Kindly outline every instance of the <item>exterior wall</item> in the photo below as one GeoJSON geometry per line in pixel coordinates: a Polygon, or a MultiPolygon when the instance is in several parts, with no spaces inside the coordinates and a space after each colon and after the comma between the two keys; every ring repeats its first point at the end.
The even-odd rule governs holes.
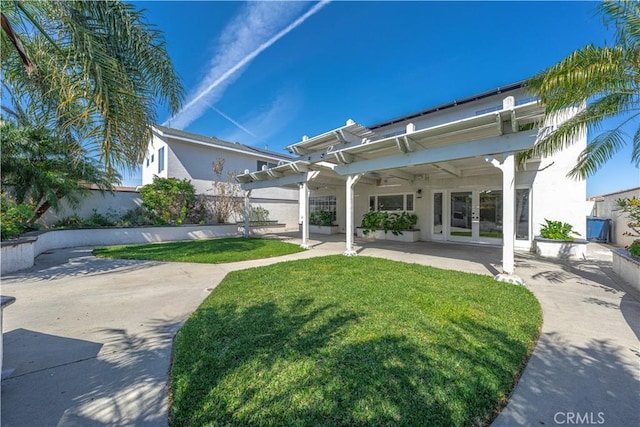
{"type": "Polygon", "coordinates": [[[80,206],[73,208],[63,199],[61,205],[61,209],[58,213],[50,209],[43,216],[39,222],[44,225],[51,226],[63,219],[75,215],[81,218],[89,218],[95,211],[103,215],[112,214],[118,217],[141,204],[140,194],[136,191],[132,190],[117,191],[113,194],[107,193],[102,194],[97,190],[90,190],[90,195],[80,206]]]}
{"type": "Polygon", "coordinates": [[[151,143],[148,148],[142,168],[142,186],[152,182],[154,176],[158,176],[164,178],[168,177],[168,166],[170,165],[169,156],[169,149],[165,141],[156,135],[154,134],[151,143]],[[158,172],[159,156],[159,150],[164,147],[164,167],[162,172],[158,172]]]}
{"type": "Polygon", "coordinates": [[[566,176],[575,164],[580,152],[586,148],[586,130],[576,143],[550,158],[543,158],[538,165],[532,164],[532,169],[536,169],[533,185],[532,201],[533,205],[532,214],[532,221],[534,229],[534,235],[539,235],[541,226],[546,219],[566,222],[572,225],[574,230],[578,232],[582,238],[586,238],[586,218],[589,213],[590,204],[586,200],[586,182],[582,180],[575,180],[566,176]]]}
{"type": "Polygon", "coordinates": [[[285,226],[283,231],[293,231],[299,229],[298,206],[298,200],[277,199],[265,198],[257,198],[251,197],[250,199],[252,207],[261,207],[269,211],[269,219],[273,220],[277,220],[279,224],[284,224],[285,226]]]}
{"type": "MultiPolygon", "coordinates": [[[[86,219],[91,217],[95,211],[103,215],[111,215],[118,217],[141,205],[142,201],[139,192],[131,190],[117,191],[113,194],[108,193],[102,194],[97,190],[90,190],[90,195],[78,208],[72,208],[63,199],[61,211],[56,212],[51,209],[45,214],[39,222],[45,226],[53,226],[61,220],[74,215],[86,219]]],[[[250,200],[253,206],[262,206],[270,212],[270,219],[275,220],[280,224],[285,224],[285,230],[298,229],[298,196],[295,190],[278,188],[274,189],[253,190],[250,200]]]]}
{"type": "Polygon", "coordinates": [[[628,219],[627,214],[617,211],[616,199],[635,197],[640,199],[640,187],[636,188],[595,197],[590,200],[593,202],[593,208],[591,212],[591,216],[603,218],[611,219],[611,243],[617,246],[622,247],[630,244],[636,237],[623,235],[624,232],[631,231],[627,226],[628,219]]]}

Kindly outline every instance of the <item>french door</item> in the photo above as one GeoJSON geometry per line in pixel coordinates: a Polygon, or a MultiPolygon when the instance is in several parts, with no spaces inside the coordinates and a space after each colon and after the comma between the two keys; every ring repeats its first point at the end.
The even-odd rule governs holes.
{"type": "Polygon", "coordinates": [[[434,240],[443,240],[465,242],[502,244],[502,191],[497,189],[492,190],[434,191],[432,201],[432,236],[434,240]]]}

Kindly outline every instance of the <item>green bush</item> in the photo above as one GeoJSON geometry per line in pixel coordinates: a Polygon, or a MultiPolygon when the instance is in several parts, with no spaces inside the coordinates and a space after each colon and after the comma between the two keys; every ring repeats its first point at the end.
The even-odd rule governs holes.
{"type": "Polygon", "coordinates": [[[98,213],[96,209],[93,209],[92,215],[88,218],[80,218],[76,214],[62,219],[56,223],[56,227],[67,227],[71,228],[76,227],[106,227],[118,225],[119,219],[114,213],[110,212],[106,214],[98,213]]]}
{"type": "Polygon", "coordinates": [[[15,238],[32,228],[27,225],[29,220],[33,217],[34,213],[33,207],[27,204],[22,203],[20,204],[3,193],[0,193],[0,211],[1,215],[0,222],[0,228],[1,240],[6,240],[15,238]]]}
{"type": "Polygon", "coordinates": [[[364,229],[362,233],[366,235],[373,231],[382,230],[386,233],[390,231],[395,235],[402,235],[402,231],[410,230],[417,224],[417,215],[406,212],[398,213],[389,213],[382,211],[369,211],[363,215],[362,226],[364,229]]]}
{"type": "Polygon", "coordinates": [[[175,224],[179,225],[182,224],[190,209],[196,201],[196,196],[194,188],[190,181],[186,179],[180,180],[176,178],[162,178],[155,176],[152,183],[144,186],[139,190],[142,198],[142,205],[146,210],[153,222],[158,225],[175,224]]]}
{"type": "Polygon", "coordinates": [[[580,234],[573,230],[573,226],[567,223],[559,221],[554,221],[545,219],[546,223],[542,227],[540,233],[543,238],[555,240],[574,240],[574,235],[580,236],[580,234]]]}
{"type": "Polygon", "coordinates": [[[630,245],[626,246],[626,248],[631,255],[635,257],[640,257],[640,239],[635,239],[630,245]]]}
{"type": "Polygon", "coordinates": [[[310,214],[309,218],[309,222],[311,225],[324,226],[328,226],[332,225],[333,220],[333,216],[331,212],[327,211],[315,211],[310,214]]]}

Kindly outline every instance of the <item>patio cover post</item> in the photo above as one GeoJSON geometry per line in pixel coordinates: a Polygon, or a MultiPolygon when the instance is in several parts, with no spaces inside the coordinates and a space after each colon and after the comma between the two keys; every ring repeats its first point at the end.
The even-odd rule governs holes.
{"type": "Polygon", "coordinates": [[[300,192],[299,196],[300,210],[300,219],[302,223],[302,241],[300,246],[305,249],[309,249],[308,238],[309,240],[309,223],[308,219],[309,213],[309,191],[308,184],[306,181],[300,184],[300,192]]]}
{"type": "Polygon", "coordinates": [[[248,190],[245,194],[244,203],[244,238],[249,238],[250,232],[250,215],[251,211],[250,200],[250,195],[252,190],[248,190]]]}
{"type": "Polygon", "coordinates": [[[494,166],[502,171],[503,181],[503,213],[502,217],[503,221],[503,250],[502,261],[503,273],[511,275],[514,273],[515,221],[515,203],[516,199],[515,180],[515,157],[513,152],[503,153],[503,162],[501,163],[489,156],[485,159],[494,166]]]}
{"type": "Polygon", "coordinates": [[[515,191],[515,157],[513,152],[505,153],[502,164],[503,182],[503,262],[502,262],[504,274],[514,274],[514,269],[515,223],[515,202],[516,198],[515,191]]]}
{"type": "Polygon", "coordinates": [[[353,249],[354,231],[354,217],[353,206],[354,202],[353,187],[359,180],[362,176],[362,174],[356,174],[354,175],[348,175],[346,182],[346,249],[343,255],[348,256],[356,256],[357,252],[353,249]]]}
{"type": "Polygon", "coordinates": [[[513,152],[505,152],[503,155],[503,161],[502,163],[490,156],[486,157],[485,160],[502,171],[503,181],[503,213],[502,217],[503,221],[503,248],[502,261],[503,273],[511,275],[514,273],[515,221],[515,203],[516,199],[515,195],[516,191],[515,186],[515,157],[513,152]]]}

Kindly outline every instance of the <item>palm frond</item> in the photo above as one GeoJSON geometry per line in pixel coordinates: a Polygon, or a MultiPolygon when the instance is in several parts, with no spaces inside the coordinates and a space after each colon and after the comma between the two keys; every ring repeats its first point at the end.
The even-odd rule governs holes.
{"type": "Polygon", "coordinates": [[[568,174],[569,177],[577,179],[584,179],[595,172],[626,144],[625,136],[621,128],[617,128],[603,132],[591,141],[587,148],[581,152],[577,160],[576,164],[568,174]]]}
{"type": "Polygon", "coordinates": [[[632,154],[632,161],[635,165],[636,167],[640,167],[640,125],[639,125],[635,132],[633,137],[632,154]]]}

